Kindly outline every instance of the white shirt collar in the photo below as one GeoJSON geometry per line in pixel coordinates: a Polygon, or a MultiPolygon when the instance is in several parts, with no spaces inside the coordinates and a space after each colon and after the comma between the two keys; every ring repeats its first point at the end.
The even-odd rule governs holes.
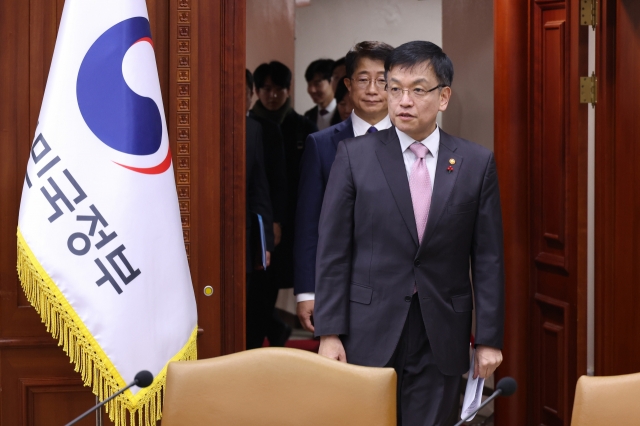
{"type": "MultiPolygon", "coordinates": [[[[352,125],[355,137],[363,135],[367,133],[367,131],[371,126],[368,122],[357,116],[354,109],[351,114],[352,125]]],[[[378,130],[383,130],[387,129],[391,127],[391,122],[389,117],[387,114],[382,120],[372,126],[378,130]]]]}
{"type": "MultiPolygon", "coordinates": [[[[427,147],[434,158],[437,154],[439,149],[440,135],[439,127],[436,122],[436,127],[434,131],[428,136],[424,140],[418,141],[427,147]]],[[[400,130],[396,127],[395,129],[400,141],[402,152],[406,151],[412,143],[417,142],[412,138],[400,130]]]]}
{"type": "MultiPolygon", "coordinates": [[[[330,105],[329,103],[325,109],[329,112],[328,113],[327,115],[331,115],[331,114],[335,109],[337,105],[335,98],[333,98],[330,103],[330,105]]],[[[322,108],[321,109],[318,105],[318,110],[319,112],[322,108]]]]}

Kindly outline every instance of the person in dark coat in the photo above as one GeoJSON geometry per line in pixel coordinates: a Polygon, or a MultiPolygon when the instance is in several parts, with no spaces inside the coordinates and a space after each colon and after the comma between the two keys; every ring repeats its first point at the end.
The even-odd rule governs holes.
{"type": "MultiPolygon", "coordinates": [[[[274,246],[278,246],[281,239],[281,223],[286,212],[287,197],[286,171],[282,133],[278,124],[249,112],[254,89],[253,77],[249,70],[246,70],[246,99],[248,122],[256,122],[260,124],[264,156],[263,156],[273,213],[274,246]]],[[[251,271],[251,278],[247,301],[247,338],[246,343],[247,349],[261,347],[270,328],[276,329],[275,337],[270,339],[270,346],[283,346],[286,340],[287,328],[280,322],[273,324],[274,318],[273,314],[279,290],[276,280],[269,280],[270,269],[265,270],[259,269],[251,271]]]]}
{"type": "MultiPolygon", "coordinates": [[[[299,114],[292,108],[289,92],[291,84],[292,74],[287,66],[277,61],[259,65],[254,72],[254,82],[258,99],[250,111],[250,115],[275,122],[279,125],[283,138],[287,189],[287,198],[282,218],[282,234],[281,239],[272,256],[272,267],[267,271],[267,275],[272,285],[278,288],[293,288],[293,254],[294,224],[300,173],[300,164],[306,141],[308,135],[317,131],[316,125],[306,118],[299,114]]],[[[269,331],[269,338],[271,342],[285,340],[290,331],[282,327],[269,331]]]]}
{"type": "Polygon", "coordinates": [[[279,244],[281,237],[281,224],[286,213],[287,197],[286,165],[285,160],[283,136],[279,126],[276,122],[262,117],[250,111],[251,101],[254,91],[254,80],[250,71],[246,70],[247,101],[248,117],[258,122],[262,127],[262,139],[264,151],[264,161],[266,172],[267,180],[269,184],[271,201],[273,212],[275,246],[279,244]]]}
{"type": "Polygon", "coordinates": [[[257,215],[261,215],[263,222],[266,250],[266,266],[270,265],[270,255],[274,248],[273,219],[269,187],[265,171],[262,137],[262,129],[259,123],[247,116],[246,126],[246,239],[247,307],[246,327],[248,348],[258,347],[256,341],[262,342],[261,336],[265,334],[261,313],[263,310],[261,302],[264,298],[262,285],[254,279],[254,274],[264,270],[261,245],[261,233],[257,215]]]}

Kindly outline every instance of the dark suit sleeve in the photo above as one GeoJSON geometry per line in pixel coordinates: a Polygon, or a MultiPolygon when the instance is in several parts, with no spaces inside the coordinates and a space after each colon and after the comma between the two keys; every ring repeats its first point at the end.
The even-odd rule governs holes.
{"type": "Polygon", "coordinates": [[[320,217],[316,269],[316,287],[314,319],[316,336],[329,335],[346,335],[349,331],[349,294],[352,259],[353,233],[353,220],[356,192],[352,176],[348,151],[344,142],[340,142],[327,184],[320,217]]]}
{"type": "Polygon", "coordinates": [[[294,245],[294,294],[314,292],[315,287],[316,258],[318,241],[318,226],[324,193],[324,189],[321,166],[316,139],[313,134],[307,137],[305,148],[301,161],[300,176],[298,191],[298,202],[296,211],[294,245]]]}
{"type": "Polygon", "coordinates": [[[265,233],[267,250],[272,251],[274,247],[273,220],[271,203],[270,199],[268,182],[266,176],[264,162],[263,147],[260,127],[259,131],[251,131],[247,133],[247,144],[254,144],[254,157],[247,162],[247,167],[251,167],[251,171],[247,171],[247,176],[251,176],[247,188],[247,197],[248,209],[253,213],[260,214],[263,218],[265,233]]]}
{"type": "Polygon", "coordinates": [[[501,349],[503,345],[504,313],[504,261],[502,220],[498,182],[494,158],[492,153],[487,164],[480,196],[478,210],[471,248],[471,266],[476,307],[476,332],[475,341],[476,345],[484,345],[501,349]]]}

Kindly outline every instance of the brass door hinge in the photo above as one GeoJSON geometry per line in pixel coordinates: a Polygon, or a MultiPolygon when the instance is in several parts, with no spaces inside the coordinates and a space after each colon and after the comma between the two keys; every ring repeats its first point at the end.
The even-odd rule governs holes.
{"type": "Polygon", "coordinates": [[[582,25],[592,26],[593,30],[595,30],[597,25],[598,19],[598,0],[581,0],[580,11],[581,16],[580,23],[582,25]]]}
{"type": "Polygon", "coordinates": [[[590,103],[594,109],[597,102],[597,78],[594,71],[590,77],[580,77],[580,103],[590,103]]]}

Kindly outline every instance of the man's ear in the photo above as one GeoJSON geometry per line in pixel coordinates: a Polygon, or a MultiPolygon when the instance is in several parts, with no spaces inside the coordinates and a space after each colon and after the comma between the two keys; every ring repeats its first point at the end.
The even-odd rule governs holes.
{"type": "Polygon", "coordinates": [[[440,104],[439,107],[439,111],[444,111],[447,109],[449,101],[451,97],[452,93],[451,89],[449,86],[445,86],[440,92],[440,96],[439,100],[440,104]]]}
{"type": "Polygon", "coordinates": [[[344,77],[343,81],[345,84],[349,92],[351,92],[351,84],[352,82],[350,78],[346,77],[344,77]]]}

